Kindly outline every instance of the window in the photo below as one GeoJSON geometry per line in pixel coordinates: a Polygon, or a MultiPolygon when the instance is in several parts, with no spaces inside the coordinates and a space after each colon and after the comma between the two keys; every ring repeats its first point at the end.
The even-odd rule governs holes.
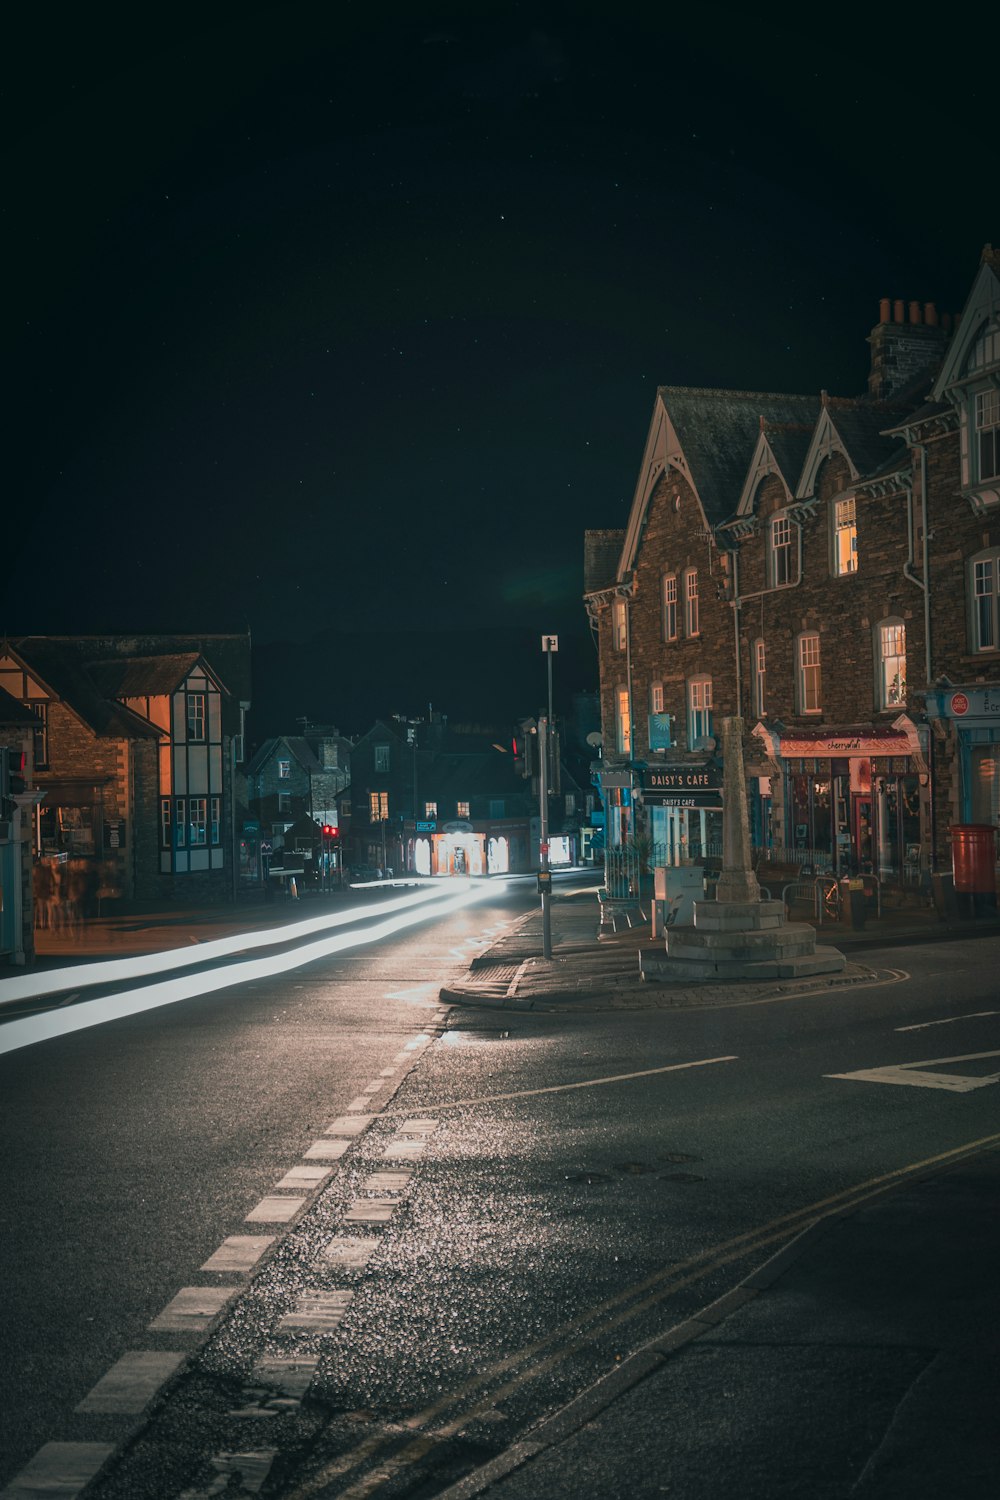
{"type": "Polygon", "coordinates": [[[206,797],[192,797],[188,800],[189,814],[189,842],[192,847],[203,846],[207,843],[206,811],[206,797]]]}
{"type": "Polygon", "coordinates": [[[614,650],[625,651],[627,644],[627,608],[626,601],[621,598],[615,598],[613,605],[613,638],[614,650]]]}
{"type": "Polygon", "coordinates": [[[575,814],[576,810],[576,799],[574,793],[567,793],[565,796],[565,812],[567,816],[571,816],[575,814]]]}
{"type": "Polygon", "coordinates": [[[699,741],[712,735],[712,680],[709,676],[690,679],[688,686],[688,749],[696,749],[699,741]]]}
{"type": "Polygon", "coordinates": [[[998,596],[1000,592],[1000,549],[974,558],[971,563],[972,619],[972,650],[977,651],[996,650],[998,641],[998,596]]]}
{"type": "Polygon", "coordinates": [[[202,692],[190,692],[186,695],[187,715],[187,737],[189,741],[201,742],[205,741],[205,723],[206,695],[202,692]]]}
{"type": "Polygon", "coordinates": [[[1000,476],[1000,389],[994,388],[976,395],[975,417],[978,459],[978,477],[980,481],[1000,476]]]}
{"type": "Polygon", "coordinates": [[[662,584],[663,600],[663,636],[665,641],[673,641],[677,639],[678,632],[677,609],[677,575],[668,575],[663,578],[662,584]]]}
{"type": "Polygon", "coordinates": [[[376,744],[374,747],[374,770],[378,773],[388,773],[390,769],[390,744],[376,744]]]}
{"type": "Polygon", "coordinates": [[[662,682],[651,683],[650,694],[650,709],[652,713],[662,713],[664,710],[664,690],[662,682]]]}
{"type": "Polygon", "coordinates": [[[905,626],[902,622],[891,620],[878,625],[879,682],[879,707],[885,709],[900,706],[906,702],[906,635],[905,626]]]}
{"type": "Polygon", "coordinates": [[[787,515],[778,515],[770,522],[770,554],[771,584],[776,587],[790,584],[795,580],[796,572],[794,567],[793,538],[792,522],[787,515]]]}
{"type": "Polygon", "coordinates": [[[221,800],[219,796],[211,796],[210,801],[210,837],[213,847],[221,844],[221,800]]]}
{"type": "Polygon", "coordinates": [[[631,753],[631,719],[629,693],[627,689],[623,688],[618,690],[617,697],[616,730],[616,742],[618,751],[627,755],[631,753]]]}
{"type": "Polygon", "coordinates": [[[857,572],[856,502],[854,496],[835,502],[833,511],[834,529],[834,569],[837,577],[857,572]]]}
{"type": "Polygon", "coordinates": [[[388,792],[370,792],[369,797],[369,822],[380,822],[388,819],[388,792]]]}
{"type": "Polygon", "coordinates": [[[48,703],[35,699],[26,700],[26,706],[32,709],[39,721],[33,728],[33,762],[36,770],[48,767],[48,703]]]}
{"type": "Polygon", "coordinates": [[[175,803],[175,838],[176,844],[179,848],[185,844],[186,818],[186,802],[184,798],[176,798],[175,803]]]}
{"type": "Polygon", "coordinates": [[[699,634],[699,609],[698,578],[697,569],[687,569],[684,575],[684,586],[685,634],[688,638],[699,634]]]}
{"type": "Polygon", "coordinates": [[[819,634],[803,634],[798,639],[797,666],[797,689],[798,711],[803,714],[821,712],[821,686],[820,641],[819,634]]]}
{"type": "Polygon", "coordinates": [[[424,803],[425,809],[425,819],[436,819],[438,814],[437,801],[428,801],[424,803]]]}
{"type": "Polygon", "coordinates": [[[278,778],[284,780],[290,779],[291,765],[290,760],[281,758],[278,762],[278,778]]]}
{"type": "Polygon", "coordinates": [[[766,713],[766,649],[764,640],[756,640],[753,646],[753,700],[754,712],[759,718],[766,713]]]}
{"type": "Polygon", "coordinates": [[[489,815],[491,819],[503,819],[505,815],[505,801],[502,799],[491,799],[489,803],[489,815]]]}
{"type": "Polygon", "coordinates": [[[172,840],[172,805],[171,798],[165,796],[161,800],[160,821],[161,847],[170,849],[172,840]]]}
{"type": "Polygon", "coordinates": [[[456,815],[458,819],[468,820],[470,817],[470,801],[459,801],[456,805],[456,815]]]}
{"type": "Polygon", "coordinates": [[[279,813],[290,812],[291,802],[290,793],[281,790],[277,795],[277,809],[279,813]]]}

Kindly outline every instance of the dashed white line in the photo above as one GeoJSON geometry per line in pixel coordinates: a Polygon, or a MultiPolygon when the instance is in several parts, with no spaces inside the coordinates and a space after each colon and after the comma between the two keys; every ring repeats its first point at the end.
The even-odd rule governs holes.
{"type": "Polygon", "coordinates": [[[297,1165],[289,1170],[281,1180],[275,1185],[276,1189],[307,1188],[316,1189],[333,1173],[330,1167],[306,1165],[297,1165]]]}
{"type": "Polygon", "coordinates": [[[325,1245],[320,1253],[320,1259],[345,1269],[363,1269],[379,1243],[378,1239],[346,1236],[336,1236],[325,1245]]]}
{"type": "MultiPolygon", "coordinates": [[[[351,1136],[357,1136],[364,1132],[373,1119],[375,1115],[367,1114],[341,1115],[325,1128],[325,1134],[332,1136],[340,1135],[351,1136]]],[[[368,1100],[362,1101],[367,1106],[368,1100]]]]}
{"type": "Polygon", "coordinates": [[[274,1242],[274,1236],[255,1236],[241,1235],[227,1237],[219,1248],[200,1268],[203,1271],[236,1272],[245,1272],[250,1270],[268,1247],[274,1242]]]}
{"type": "Polygon", "coordinates": [[[221,1311],[229,1299],[240,1288],[234,1287],[213,1288],[183,1287],[158,1316],[148,1326],[150,1330],[177,1332],[201,1332],[207,1330],[212,1321],[221,1311]]]}
{"type": "Polygon", "coordinates": [[[3,1500],[38,1500],[44,1496],[51,1500],[72,1500],[96,1474],[115,1449],[112,1444],[91,1442],[49,1442],[42,1447],[3,1492],[3,1500]]]}
{"type": "Polygon", "coordinates": [[[379,1193],[389,1193],[402,1192],[408,1185],[412,1177],[412,1172],[405,1170],[381,1170],[373,1173],[366,1178],[363,1184],[364,1190],[379,1193]]]}
{"type": "Polygon", "coordinates": [[[164,1383],[187,1357],[184,1353],[173,1351],[131,1351],[122,1356],[106,1373],[75,1408],[76,1413],[137,1414],[141,1412],[164,1383]]]}
{"type": "Polygon", "coordinates": [[[384,1223],[388,1222],[399,1203],[398,1199],[382,1198],[356,1199],[344,1215],[344,1221],[350,1223],[384,1223]]]}
{"type": "Polygon", "coordinates": [[[339,1159],[349,1147],[351,1143],[349,1139],[327,1139],[323,1138],[316,1141],[303,1153],[305,1158],[312,1160],[330,1161],[339,1159]]]}
{"type": "Polygon", "coordinates": [[[300,1294],[293,1309],[280,1318],[277,1331],[299,1330],[320,1333],[332,1331],[338,1327],[353,1298],[353,1292],[344,1290],[326,1291],[309,1290],[300,1294]]]}
{"type": "Polygon", "coordinates": [[[246,1215],[246,1222],[279,1223],[288,1223],[307,1201],[305,1197],[285,1195],[267,1195],[246,1215]]]}

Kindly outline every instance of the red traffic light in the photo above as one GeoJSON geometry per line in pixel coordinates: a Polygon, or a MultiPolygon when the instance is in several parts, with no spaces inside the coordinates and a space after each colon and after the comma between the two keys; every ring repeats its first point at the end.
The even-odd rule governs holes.
{"type": "Polygon", "coordinates": [[[334,825],[324,824],[322,830],[323,836],[332,839],[337,839],[340,830],[334,825]]]}

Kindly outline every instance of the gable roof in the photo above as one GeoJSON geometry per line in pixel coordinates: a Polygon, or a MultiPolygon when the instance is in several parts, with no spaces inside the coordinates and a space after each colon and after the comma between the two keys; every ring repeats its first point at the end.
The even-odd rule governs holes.
{"type": "Polygon", "coordinates": [[[586,529],[584,536],[584,593],[589,594],[612,586],[616,580],[618,565],[625,537],[625,529],[586,529]]]}
{"type": "Polygon", "coordinates": [[[893,421],[905,414],[907,407],[898,403],[873,402],[867,398],[832,398],[824,395],[823,405],[814,429],[795,492],[797,500],[808,500],[813,496],[819,469],[824,460],[834,452],[839,452],[847,463],[852,481],[882,469],[893,460],[901,446],[897,438],[887,434],[893,421]]]}
{"type": "Polygon", "coordinates": [[[128,698],[169,695],[177,691],[194,669],[201,665],[214,682],[214,674],[198,653],[185,653],[87,662],[87,671],[94,682],[108,695],[117,698],[128,698]]]}
{"type": "Polygon", "coordinates": [[[735,511],[761,430],[761,422],[793,426],[814,424],[821,403],[816,396],[666,386],[658,388],[651,425],[630,515],[619,571],[620,578],[634,566],[651,497],[660,477],[671,467],[686,476],[695,494],[708,530],[714,528],[735,511]]]}
{"type": "Polygon", "coordinates": [[[967,378],[976,378],[966,367],[972,348],[986,327],[994,324],[1000,327],[1000,250],[987,243],[982,252],[980,266],[963,310],[960,321],[950,342],[932,393],[932,399],[938,401],[945,399],[949,390],[967,378]]]}
{"type": "Polygon", "coordinates": [[[795,485],[809,447],[814,424],[769,422],[761,416],[759,436],[746,476],[737,508],[737,515],[751,515],[760,482],[769,475],[776,475],[780,480],[790,501],[794,495],[795,485]]]}
{"type": "Polygon", "coordinates": [[[46,637],[25,637],[6,642],[8,648],[54,697],[63,703],[100,738],[161,738],[161,731],[125,706],[106,696],[94,682],[84,666],[60,638],[46,637]]]}
{"type": "Polygon", "coordinates": [[[18,699],[14,697],[5,689],[0,686],[0,726],[7,727],[38,727],[40,722],[36,714],[18,699]]]}

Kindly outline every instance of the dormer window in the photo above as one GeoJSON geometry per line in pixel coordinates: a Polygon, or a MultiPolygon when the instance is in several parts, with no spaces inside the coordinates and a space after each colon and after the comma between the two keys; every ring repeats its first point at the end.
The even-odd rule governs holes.
{"type": "Polygon", "coordinates": [[[834,570],[836,577],[856,573],[858,564],[856,516],[856,501],[853,496],[835,502],[833,508],[833,534],[834,570]]]}
{"type": "Polygon", "coordinates": [[[975,400],[976,449],[978,457],[978,479],[982,481],[1000,477],[1000,389],[994,388],[977,394],[975,400]]]}
{"type": "Polygon", "coordinates": [[[769,558],[771,583],[775,588],[796,582],[797,571],[795,564],[795,540],[792,521],[786,514],[779,514],[771,521],[769,531],[769,558]]]}

